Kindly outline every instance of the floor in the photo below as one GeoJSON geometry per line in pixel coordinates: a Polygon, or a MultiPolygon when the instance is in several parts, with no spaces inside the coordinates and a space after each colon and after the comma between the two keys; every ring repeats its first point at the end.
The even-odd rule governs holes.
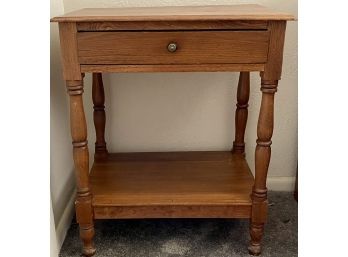
{"type": "MultiPolygon", "coordinates": [[[[97,249],[95,257],[216,257],[248,257],[247,246],[249,240],[248,225],[248,220],[226,219],[158,219],[156,220],[114,220],[96,221],[95,226],[96,233],[95,242],[97,249]]],[[[297,203],[294,199],[292,193],[278,192],[269,192],[269,221],[266,225],[262,257],[290,257],[297,256],[297,229],[298,225],[297,212],[297,203]]],[[[81,244],[78,235],[78,225],[73,221],[61,250],[60,257],[71,257],[80,256],[80,250],[81,244]]]]}

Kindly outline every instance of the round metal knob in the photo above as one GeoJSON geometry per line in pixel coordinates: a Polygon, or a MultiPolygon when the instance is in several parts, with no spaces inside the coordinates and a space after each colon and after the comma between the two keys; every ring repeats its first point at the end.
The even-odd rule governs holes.
{"type": "Polygon", "coordinates": [[[176,43],[172,43],[168,44],[167,48],[169,52],[173,52],[172,53],[176,51],[177,50],[177,46],[176,43]]]}

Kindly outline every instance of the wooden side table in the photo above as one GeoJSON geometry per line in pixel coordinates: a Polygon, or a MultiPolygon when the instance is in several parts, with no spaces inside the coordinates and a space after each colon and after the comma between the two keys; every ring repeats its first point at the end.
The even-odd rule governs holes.
{"type": "Polygon", "coordinates": [[[71,130],[77,186],[77,196],[75,204],[77,220],[80,226],[80,236],[83,242],[83,255],[92,256],[96,251],[93,242],[94,230],[93,219],[156,218],[250,218],[250,237],[249,254],[258,255],[261,251],[261,241],[267,214],[267,195],[266,180],[271,151],[271,140],[273,129],[274,97],[281,74],[282,60],[286,21],[295,19],[292,15],[277,13],[258,5],[167,7],[150,8],[84,9],[51,19],[59,24],[59,28],[63,66],[63,73],[70,99],[71,130]],[[104,135],[106,118],[104,108],[104,92],[102,78],[103,72],[186,72],[189,71],[240,71],[235,121],[236,131],[232,151],[210,152],[118,153],[108,153],[104,135]],[[247,121],[250,84],[250,71],[260,71],[262,98],[257,130],[257,141],[255,156],[255,179],[252,174],[245,159],[244,151],[245,147],[244,136],[247,121]],[[87,129],[82,98],[83,90],[83,77],[86,72],[93,73],[92,91],[94,107],[94,120],[96,135],[94,164],[90,173],[87,140],[87,129]]]}

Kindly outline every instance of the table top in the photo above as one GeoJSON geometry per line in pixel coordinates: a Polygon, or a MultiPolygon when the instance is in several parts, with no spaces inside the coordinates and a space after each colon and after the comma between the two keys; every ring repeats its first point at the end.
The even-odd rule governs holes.
{"type": "Polygon", "coordinates": [[[193,21],[197,20],[201,21],[218,20],[294,20],[294,15],[273,11],[260,5],[252,4],[244,4],[242,5],[221,5],[199,6],[183,6],[161,7],[140,7],[118,8],[87,8],[71,12],[64,15],[55,17],[50,20],[53,22],[87,22],[110,21],[193,21]]]}

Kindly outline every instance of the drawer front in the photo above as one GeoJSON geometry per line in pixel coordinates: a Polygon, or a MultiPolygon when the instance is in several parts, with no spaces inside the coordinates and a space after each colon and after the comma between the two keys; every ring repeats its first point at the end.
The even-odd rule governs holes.
{"type": "Polygon", "coordinates": [[[186,31],[182,32],[79,32],[77,37],[78,45],[78,56],[80,64],[186,64],[253,63],[265,63],[267,60],[269,37],[269,31],[186,31]]]}

